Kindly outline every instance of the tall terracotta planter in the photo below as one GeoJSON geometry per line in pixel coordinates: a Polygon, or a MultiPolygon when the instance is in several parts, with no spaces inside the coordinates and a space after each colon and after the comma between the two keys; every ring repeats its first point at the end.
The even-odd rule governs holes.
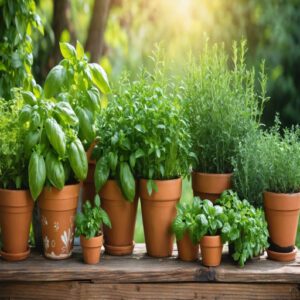
{"type": "Polygon", "coordinates": [[[177,244],[178,254],[179,259],[180,259],[184,261],[193,261],[198,260],[199,256],[199,243],[195,245],[195,244],[192,243],[192,241],[189,236],[186,232],[181,240],[177,240],[177,244]]]}
{"type": "Polygon", "coordinates": [[[110,218],[112,226],[111,229],[104,225],[104,239],[105,243],[104,245],[106,253],[113,255],[127,255],[132,253],[134,246],[134,233],[138,200],[138,191],[136,191],[136,196],[133,203],[128,202],[124,197],[120,188],[116,180],[108,180],[99,193],[101,200],[101,207],[106,211],[110,218]]]}
{"type": "Polygon", "coordinates": [[[182,181],[180,177],[179,179],[169,180],[155,180],[158,190],[157,192],[153,191],[151,195],[148,194],[147,187],[147,179],[140,179],[140,192],[143,222],[145,237],[146,247],[148,255],[155,257],[167,257],[172,255],[173,248],[174,236],[171,231],[171,225],[173,220],[176,216],[176,204],[180,199],[182,191],[182,181]]]}
{"type": "Polygon", "coordinates": [[[223,242],[222,244],[221,236],[204,236],[200,241],[202,260],[203,265],[210,267],[214,267],[220,265],[222,256],[223,242]]]}
{"type": "Polygon", "coordinates": [[[29,191],[25,190],[12,190],[0,189],[0,221],[2,244],[3,242],[1,253],[2,258],[9,261],[17,261],[26,259],[30,252],[28,244],[31,220],[32,220],[32,214],[34,203],[29,191]]]}
{"type": "Polygon", "coordinates": [[[74,222],[75,218],[80,188],[80,184],[78,184],[65,186],[62,190],[58,190],[55,188],[45,188],[40,196],[38,201],[40,209],[44,255],[48,258],[58,260],[67,258],[71,256],[73,247],[74,233],[75,226],[74,222]]]}
{"type": "MultiPolygon", "coordinates": [[[[269,233],[272,242],[277,246],[282,247],[280,248],[294,247],[297,233],[299,215],[300,207],[300,193],[288,194],[275,193],[269,192],[264,192],[264,206],[269,233]]],[[[295,259],[296,252],[294,250],[294,255],[289,256],[290,260],[295,259]]],[[[282,254],[277,260],[282,260],[282,254]]],[[[273,252],[271,253],[273,260],[274,258],[273,252]]]]}
{"type": "Polygon", "coordinates": [[[199,172],[192,172],[192,187],[194,196],[199,196],[202,200],[207,199],[213,202],[220,197],[221,194],[226,190],[232,187],[231,179],[233,174],[232,173],[224,174],[201,173],[199,172]]]}
{"type": "Polygon", "coordinates": [[[82,247],[83,255],[83,259],[86,264],[96,264],[100,261],[101,249],[101,248],[103,244],[103,235],[101,235],[90,239],[86,239],[84,236],[80,236],[80,243],[82,247]]]}

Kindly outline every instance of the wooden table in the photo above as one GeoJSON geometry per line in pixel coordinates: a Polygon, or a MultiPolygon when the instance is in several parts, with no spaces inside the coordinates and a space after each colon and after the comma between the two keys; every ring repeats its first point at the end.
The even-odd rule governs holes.
{"type": "Polygon", "coordinates": [[[137,244],[133,256],[115,257],[103,254],[100,264],[92,266],[83,264],[80,249],[76,246],[72,258],[62,261],[50,261],[33,251],[29,259],[23,262],[11,263],[0,260],[0,299],[13,299],[17,298],[36,299],[89,299],[93,298],[104,299],[300,299],[300,257],[299,253],[295,262],[287,263],[280,263],[268,260],[264,256],[252,260],[243,268],[234,265],[225,251],[221,266],[214,268],[206,268],[199,262],[188,263],[180,261],[176,258],[176,249],[173,257],[162,259],[151,258],[145,255],[145,248],[144,244],[137,244]]]}

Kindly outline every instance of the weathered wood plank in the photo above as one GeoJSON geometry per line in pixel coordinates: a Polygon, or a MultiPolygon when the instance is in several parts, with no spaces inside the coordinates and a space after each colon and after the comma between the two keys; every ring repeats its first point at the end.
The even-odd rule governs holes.
{"type": "Polygon", "coordinates": [[[265,255],[259,258],[251,261],[243,268],[234,265],[226,253],[224,253],[223,258],[222,265],[216,268],[207,268],[202,266],[200,262],[187,263],[179,261],[176,257],[176,250],[173,257],[164,259],[157,259],[151,258],[145,255],[145,249],[144,245],[137,245],[133,256],[115,257],[107,255],[103,255],[100,264],[93,266],[83,264],[79,246],[76,247],[72,258],[64,261],[54,261],[48,260],[34,251],[28,260],[16,263],[11,263],[0,260],[0,282],[13,281],[55,281],[78,280],[87,280],[95,282],[108,283],[147,283],[151,282],[155,283],[190,282],[226,282],[239,283],[246,282],[269,283],[273,282],[290,283],[300,283],[300,258],[299,253],[296,261],[291,263],[280,263],[272,261],[266,259],[265,255]]]}
{"type": "Polygon", "coordinates": [[[158,299],[266,299],[300,299],[299,285],[295,284],[224,284],[218,283],[214,284],[200,283],[183,283],[179,285],[175,283],[157,284],[95,284],[88,282],[39,282],[35,283],[0,283],[0,299],[62,299],[158,299]]]}

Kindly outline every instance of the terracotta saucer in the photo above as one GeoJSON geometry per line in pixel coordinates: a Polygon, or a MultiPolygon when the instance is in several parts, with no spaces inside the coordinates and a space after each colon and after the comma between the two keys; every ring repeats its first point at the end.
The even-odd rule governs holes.
{"type": "Polygon", "coordinates": [[[296,246],[295,246],[293,251],[292,251],[288,253],[284,253],[272,251],[267,249],[268,259],[269,259],[282,262],[287,262],[294,261],[296,257],[297,253],[298,250],[296,246]]]}
{"type": "Polygon", "coordinates": [[[30,252],[30,248],[28,248],[28,250],[24,252],[20,253],[8,253],[1,250],[0,253],[1,256],[4,260],[9,261],[11,262],[24,260],[29,256],[30,252]]]}
{"type": "Polygon", "coordinates": [[[105,253],[111,255],[120,256],[127,255],[131,255],[133,251],[135,244],[133,241],[132,245],[122,246],[114,246],[106,244],[104,244],[105,249],[105,253]]]}

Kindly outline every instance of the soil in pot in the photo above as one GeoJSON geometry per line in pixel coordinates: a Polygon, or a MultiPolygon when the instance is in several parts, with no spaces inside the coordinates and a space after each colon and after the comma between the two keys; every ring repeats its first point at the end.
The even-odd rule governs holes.
{"type": "Polygon", "coordinates": [[[232,180],[232,173],[224,174],[201,173],[199,172],[192,172],[192,187],[194,196],[199,196],[202,200],[207,199],[213,202],[220,197],[221,194],[226,190],[232,188],[231,178],[232,180]]]}
{"type": "Polygon", "coordinates": [[[78,184],[65,186],[61,191],[55,188],[45,188],[38,200],[38,202],[40,209],[42,232],[44,255],[48,258],[58,260],[67,258],[71,256],[73,247],[74,233],[75,226],[74,222],[75,218],[80,188],[80,184],[78,184]]]}
{"type": "Polygon", "coordinates": [[[153,191],[151,195],[148,194],[147,187],[147,179],[140,179],[140,191],[142,214],[147,254],[154,257],[167,257],[172,255],[173,248],[174,236],[171,231],[171,226],[172,222],[176,216],[176,205],[180,199],[182,191],[182,182],[181,177],[177,179],[169,180],[155,180],[158,190],[157,192],[153,191]]]}
{"type": "Polygon", "coordinates": [[[95,264],[99,263],[100,259],[101,252],[101,248],[103,244],[103,235],[101,235],[90,239],[86,239],[84,236],[80,236],[80,243],[82,247],[83,255],[83,259],[86,264],[95,264]]]}
{"type": "Polygon", "coordinates": [[[196,244],[193,244],[191,239],[188,234],[189,233],[185,233],[182,239],[177,241],[178,256],[180,260],[185,261],[194,261],[198,260],[199,256],[199,243],[195,245],[196,244]]]}
{"type": "Polygon", "coordinates": [[[101,207],[106,211],[110,218],[112,227],[111,229],[104,225],[103,228],[105,245],[104,243],[105,252],[111,255],[128,255],[132,253],[134,248],[134,233],[136,218],[138,199],[138,190],[136,190],[136,195],[134,201],[131,203],[125,199],[119,186],[116,180],[108,180],[101,190],[100,193],[101,203],[101,207]]]}
{"type": "Polygon", "coordinates": [[[2,249],[1,254],[2,258],[11,261],[17,261],[26,259],[30,252],[28,242],[29,238],[30,226],[32,218],[32,214],[34,203],[29,191],[25,190],[10,190],[0,189],[0,223],[1,229],[2,249]]]}
{"type": "Polygon", "coordinates": [[[201,239],[200,243],[202,259],[202,264],[209,267],[214,267],[220,265],[222,256],[223,242],[222,244],[221,236],[205,236],[201,239]]]}

